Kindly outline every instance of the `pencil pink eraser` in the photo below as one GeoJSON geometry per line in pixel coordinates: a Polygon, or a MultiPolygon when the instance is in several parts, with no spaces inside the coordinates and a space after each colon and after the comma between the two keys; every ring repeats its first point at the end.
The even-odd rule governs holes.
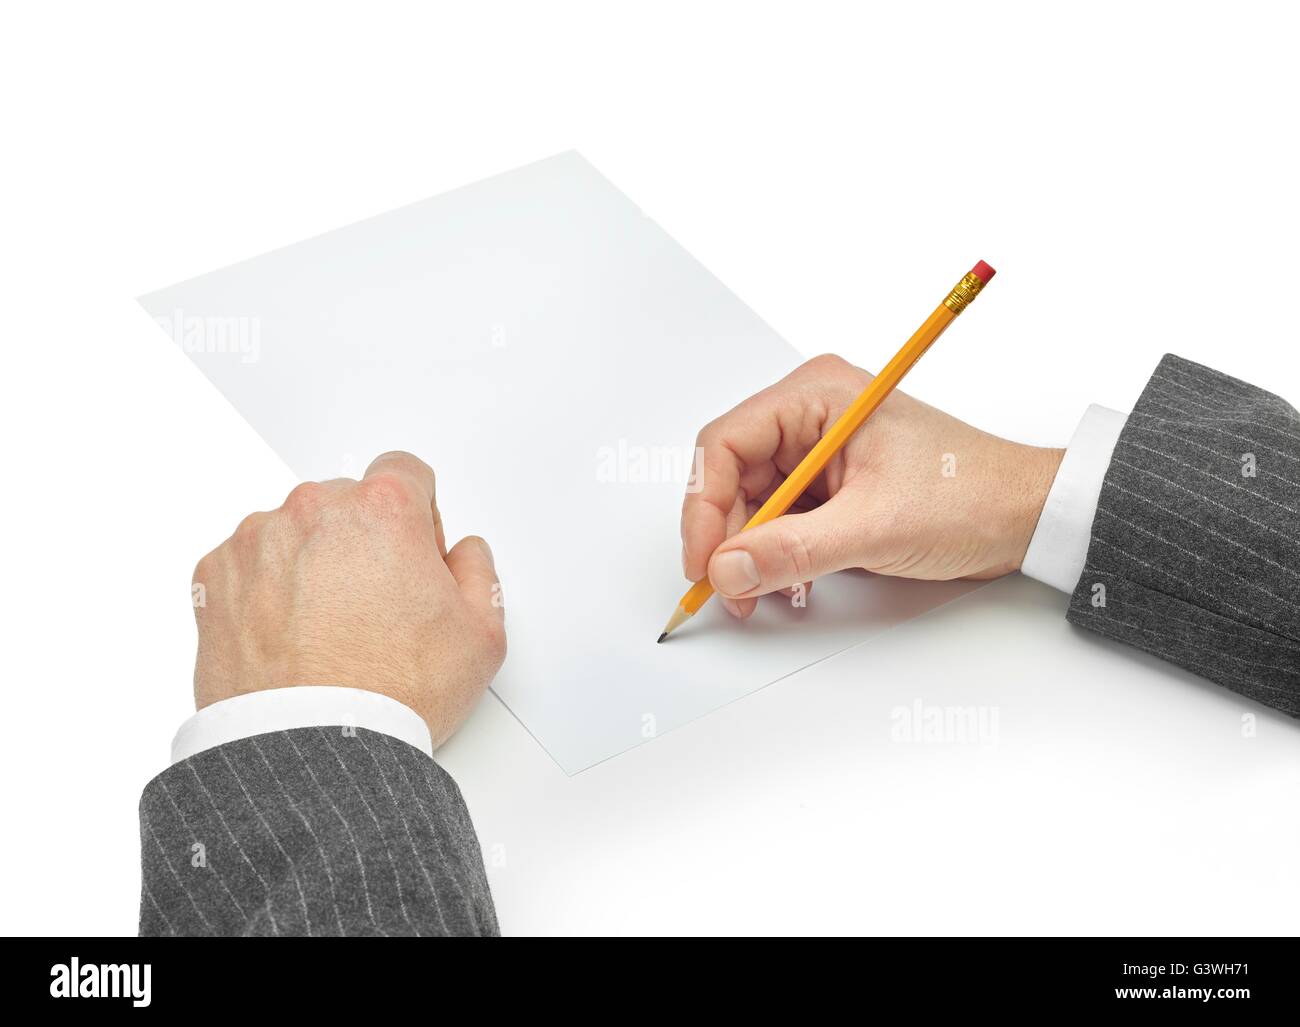
{"type": "Polygon", "coordinates": [[[970,272],[982,281],[986,285],[996,273],[994,269],[984,261],[980,260],[970,272]]]}

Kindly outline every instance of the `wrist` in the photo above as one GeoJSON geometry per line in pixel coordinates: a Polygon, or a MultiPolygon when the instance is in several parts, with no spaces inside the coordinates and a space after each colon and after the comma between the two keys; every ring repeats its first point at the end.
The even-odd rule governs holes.
{"type": "Polygon", "coordinates": [[[1009,566],[1007,572],[1019,570],[1036,529],[1045,504],[1065,453],[1063,449],[1017,445],[1014,458],[1018,472],[1010,478],[1006,492],[1006,541],[1009,566]]]}

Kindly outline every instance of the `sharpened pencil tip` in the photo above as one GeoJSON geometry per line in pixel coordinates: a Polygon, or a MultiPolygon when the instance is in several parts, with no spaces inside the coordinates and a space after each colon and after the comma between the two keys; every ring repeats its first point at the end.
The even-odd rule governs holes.
{"type": "Polygon", "coordinates": [[[665,627],[665,628],[656,642],[661,643],[678,627],[687,620],[690,615],[681,605],[679,605],[665,627]]]}

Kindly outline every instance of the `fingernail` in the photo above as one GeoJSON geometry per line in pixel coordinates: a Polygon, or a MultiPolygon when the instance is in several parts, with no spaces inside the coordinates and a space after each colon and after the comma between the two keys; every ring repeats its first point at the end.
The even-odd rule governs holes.
{"type": "Polygon", "coordinates": [[[759,584],[760,578],[755,562],[748,552],[743,550],[734,550],[720,555],[714,560],[711,577],[716,588],[726,596],[739,596],[751,590],[759,584]]]}
{"type": "Polygon", "coordinates": [[[681,549],[681,562],[684,576],[689,580],[689,576],[687,573],[687,551],[684,542],[681,549]]]}
{"type": "Polygon", "coordinates": [[[737,601],[724,596],[721,599],[722,604],[729,614],[739,619],[741,618],[741,610],[737,601]]]}

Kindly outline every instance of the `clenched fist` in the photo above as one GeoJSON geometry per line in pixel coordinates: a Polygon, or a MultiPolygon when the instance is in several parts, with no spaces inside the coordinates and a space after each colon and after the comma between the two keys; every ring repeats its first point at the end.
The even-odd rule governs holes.
{"type": "Polygon", "coordinates": [[[436,747],[454,731],[495,675],[505,657],[504,613],[491,551],[484,540],[471,535],[447,550],[435,495],[433,470],[411,454],[395,452],[376,457],[361,481],[346,479],[298,485],[276,511],[250,514],[232,536],[198,563],[193,580],[203,587],[204,604],[196,607],[199,635],[194,684],[197,708],[248,692],[299,685],[336,685],[376,691],[403,703],[424,717],[436,747]]]}

